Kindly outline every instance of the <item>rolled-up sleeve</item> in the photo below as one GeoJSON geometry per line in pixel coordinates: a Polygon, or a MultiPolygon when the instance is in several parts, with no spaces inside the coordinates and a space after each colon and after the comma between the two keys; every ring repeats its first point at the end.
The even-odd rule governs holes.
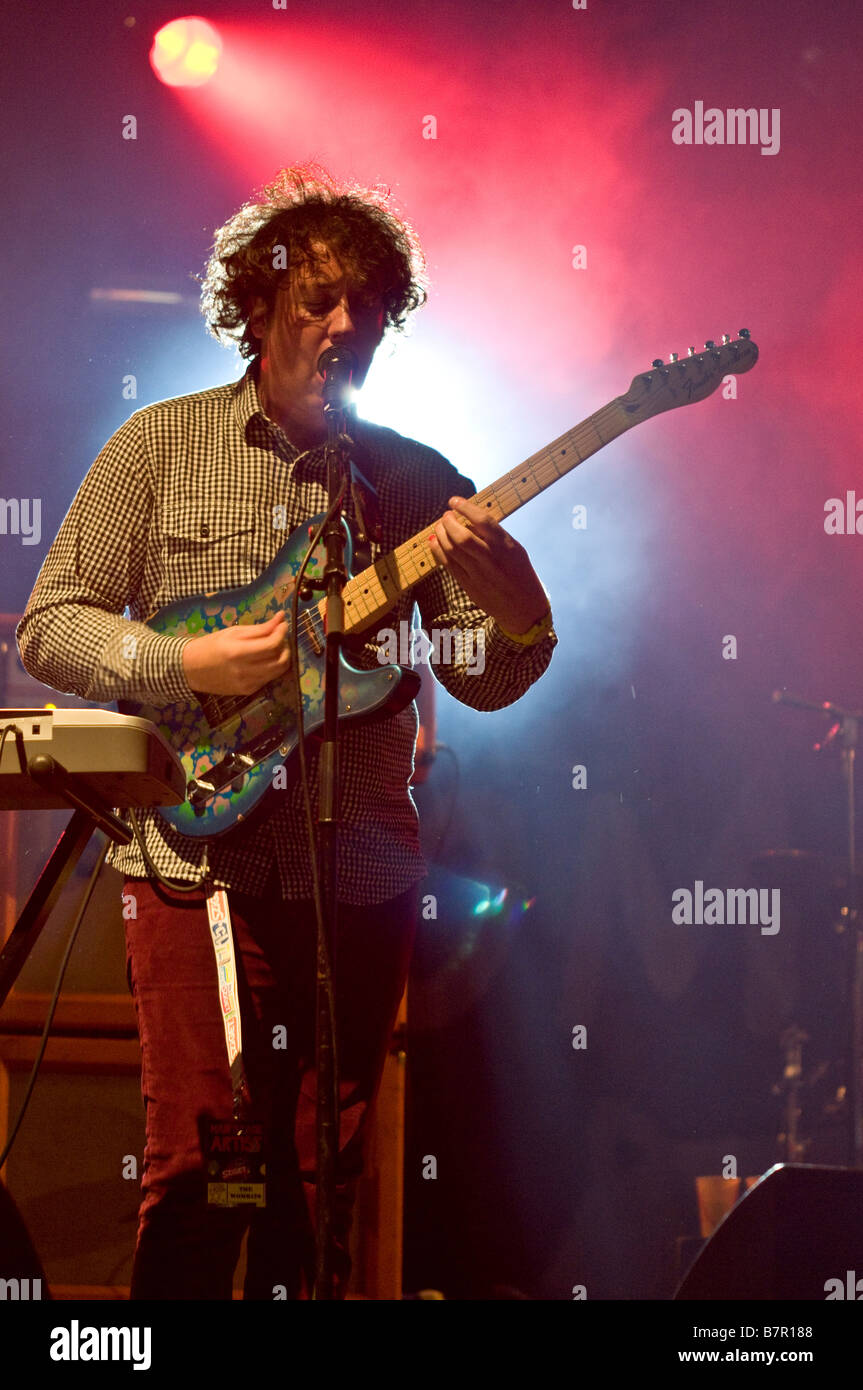
{"type": "Polygon", "coordinates": [[[529,646],[515,642],[505,634],[495,620],[476,607],[446,570],[438,570],[416,592],[423,628],[433,646],[429,662],[438,681],[460,702],[479,711],[500,710],[520,699],[546,671],[558,639],[553,629],[536,644],[529,646]]]}
{"type": "Polygon", "coordinates": [[[126,615],[141,590],[148,554],[153,507],[153,489],[139,416],[133,416],[106,444],[86,476],[45,559],[16,633],[23,665],[33,677],[56,690],[101,703],[122,699],[167,701],[193,698],[183,667],[183,648],[188,638],[169,637],[152,631],[144,622],[126,615]]]}

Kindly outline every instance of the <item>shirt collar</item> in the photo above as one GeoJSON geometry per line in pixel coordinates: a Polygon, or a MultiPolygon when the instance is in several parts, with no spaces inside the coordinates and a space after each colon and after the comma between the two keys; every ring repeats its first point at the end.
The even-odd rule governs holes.
{"type": "Polygon", "coordinates": [[[282,453],[287,448],[291,457],[295,459],[300,456],[300,451],[290,443],[283,431],[266,416],[261,406],[257,387],[259,375],[259,362],[256,358],[248,366],[243,376],[236,384],[234,399],[234,411],[237,424],[245,439],[250,442],[257,436],[258,441],[264,439],[272,446],[277,440],[282,453]]]}
{"type": "MultiPolygon", "coordinates": [[[[263,411],[258,393],[259,359],[254,359],[235,386],[234,411],[238,426],[247,442],[264,442],[292,461],[308,457],[311,462],[323,457],[323,444],[303,452],[293,445],[279,425],[269,419],[263,411]]],[[[354,408],[348,412],[352,436],[358,440],[365,432],[365,423],[357,416],[354,408]]]]}

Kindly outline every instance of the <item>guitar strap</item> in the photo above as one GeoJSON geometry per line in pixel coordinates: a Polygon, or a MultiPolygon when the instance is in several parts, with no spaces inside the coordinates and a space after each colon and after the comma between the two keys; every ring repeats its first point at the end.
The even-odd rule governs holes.
{"type": "Polygon", "coordinates": [[[203,1137],[208,1181],[208,1205],[221,1207],[266,1206],[265,1178],[264,1126],[252,1119],[251,1099],[242,1054],[242,1029],[237,983],[236,955],[227,891],[214,887],[205,868],[205,886],[209,927],[216,961],[220,1003],[232,1088],[232,1117],[231,1121],[211,1120],[205,1122],[203,1137]]]}
{"type": "Polygon", "coordinates": [[[207,909],[210,933],[215,955],[218,979],[220,1006],[228,1056],[232,1090],[234,1116],[238,1119],[248,1116],[250,1109],[250,1097],[242,1054],[242,1030],[237,985],[236,961],[230,910],[226,891],[215,887],[207,880],[207,909]]]}
{"type": "Polygon", "coordinates": [[[361,470],[357,459],[365,463],[367,452],[356,439],[357,432],[354,421],[351,439],[352,447],[350,461],[350,493],[355,520],[354,535],[354,563],[358,571],[371,565],[371,542],[379,544],[383,541],[377,492],[373,484],[361,470]]]}

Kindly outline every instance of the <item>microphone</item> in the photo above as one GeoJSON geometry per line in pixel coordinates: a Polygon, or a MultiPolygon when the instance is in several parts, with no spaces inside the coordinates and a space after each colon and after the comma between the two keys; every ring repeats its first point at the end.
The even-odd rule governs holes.
{"type": "Polygon", "coordinates": [[[344,411],[348,403],[348,394],[351,387],[353,374],[359,366],[356,354],[348,347],[326,349],[318,359],[317,370],[324,379],[323,394],[323,408],[325,414],[344,411]]]}

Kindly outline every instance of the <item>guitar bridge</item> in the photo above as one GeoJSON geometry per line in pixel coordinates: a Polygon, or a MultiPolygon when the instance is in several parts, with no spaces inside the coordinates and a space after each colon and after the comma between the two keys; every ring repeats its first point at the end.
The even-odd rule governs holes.
{"type": "Polygon", "coordinates": [[[245,776],[281,746],[282,733],[274,728],[264,732],[242,752],[235,751],[211,766],[204,777],[190,779],[187,785],[187,799],[197,813],[202,815],[206,803],[214,797],[221,794],[233,783],[238,783],[234,790],[239,790],[245,776]]]}

